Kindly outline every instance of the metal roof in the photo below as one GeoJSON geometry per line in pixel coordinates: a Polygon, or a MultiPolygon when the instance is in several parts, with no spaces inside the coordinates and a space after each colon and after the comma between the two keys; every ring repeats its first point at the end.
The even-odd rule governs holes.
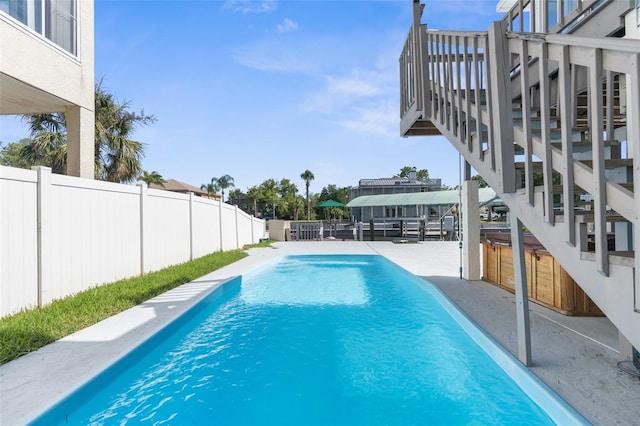
{"type": "Polygon", "coordinates": [[[361,179],[359,182],[359,187],[380,186],[437,186],[441,185],[441,179],[437,179],[429,178],[425,180],[417,180],[412,181],[407,177],[394,177],[392,178],[373,178],[361,179]]]}
{"type": "MultiPolygon", "coordinates": [[[[422,192],[389,194],[360,196],[350,201],[346,206],[350,208],[357,207],[384,206],[419,205],[428,205],[432,206],[441,205],[451,205],[458,204],[460,200],[460,195],[458,190],[422,192]]],[[[497,198],[495,191],[490,188],[479,188],[479,204],[485,204],[497,198]]]]}

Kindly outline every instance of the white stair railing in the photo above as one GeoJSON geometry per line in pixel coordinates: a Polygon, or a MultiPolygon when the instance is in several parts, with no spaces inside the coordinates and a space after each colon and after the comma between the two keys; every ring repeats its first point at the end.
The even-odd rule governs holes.
{"type": "Polygon", "coordinates": [[[640,269],[640,256],[634,256],[632,243],[624,250],[633,254],[630,261],[617,261],[612,275],[609,235],[621,225],[634,235],[632,241],[640,241],[640,201],[635,199],[634,188],[640,188],[640,45],[637,40],[590,38],[567,35],[549,35],[508,32],[506,21],[495,22],[488,32],[432,31],[419,24],[420,9],[415,8],[413,25],[401,57],[401,135],[443,134],[530,229],[539,231],[536,235],[554,257],[564,260],[563,267],[578,280],[589,295],[636,345],[640,342],[640,335],[631,324],[640,324],[635,278],[619,267],[640,269]],[[623,304],[630,308],[624,315],[616,312],[623,304]],[[615,284],[624,277],[625,283],[615,284]]]}

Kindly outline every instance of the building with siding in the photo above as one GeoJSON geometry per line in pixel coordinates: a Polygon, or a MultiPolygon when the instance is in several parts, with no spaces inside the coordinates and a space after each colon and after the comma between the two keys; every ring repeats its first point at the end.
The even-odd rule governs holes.
{"type": "Polygon", "coordinates": [[[68,146],[67,174],[89,178],[94,177],[94,0],[0,0],[0,80],[0,114],[7,115],[64,112],[66,117],[68,146]]]}
{"type": "MultiPolygon", "coordinates": [[[[407,177],[378,178],[372,179],[361,179],[357,187],[352,187],[349,196],[350,201],[362,196],[423,192],[438,191],[442,189],[441,179],[432,179],[418,180],[416,177],[416,171],[414,167],[409,173],[407,177]]],[[[395,217],[417,217],[421,215],[422,210],[415,206],[397,206],[373,206],[365,212],[359,208],[350,209],[350,215],[353,221],[367,221],[374,218],[395,217]]]]}

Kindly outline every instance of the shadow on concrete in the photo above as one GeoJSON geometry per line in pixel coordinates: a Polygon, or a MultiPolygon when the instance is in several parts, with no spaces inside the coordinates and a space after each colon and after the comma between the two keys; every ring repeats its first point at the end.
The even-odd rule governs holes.
{"type": "MultiPolygon", "coordinates": [[[[640,425],[640,381],[636,378],[617,369],[617,331],[606,317],[572,317],[563,315],[530,301],[529,306],[531,330],[533,364],[531,371],[591,422],[597,425],[640,425]]],[[[518,343],[516,324],[516,307],[514,294],[484,281],[468,281],[448,276],[423,276],[422,278],[438,287],[461,311],[509,352],[517,358],[518,343]]]]}

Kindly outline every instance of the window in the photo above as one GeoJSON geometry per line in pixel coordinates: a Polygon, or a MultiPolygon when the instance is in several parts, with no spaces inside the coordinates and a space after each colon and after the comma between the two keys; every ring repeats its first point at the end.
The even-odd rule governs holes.
{"type": "Polygon", "coordinates": [[[72,54],[77,55],[77,0],[0,0],[0,10],[37,32],[72,54]]]}
{"type": "Polygon", "coordinates": [[[547,7],[547,31],[554,27],[558,24],[558,0],[548,0],[546,5],[547,7]]]}
{"type": "Polygon", "coordinates": [[[74,54],[76,53],[76,7],[75,0],[45,0],[45,17],[48,18],[45,22],[49,25],[45,25],[45,36],[52,41],[66,50],[74,54]]]}
{"type": "Polygon", "coordinates": [[[563,16],[567,16],[568,15],[576,9],[577,5],[577,0],[564,0],[563,3],[563,8],[564,8],[563,12],[563,16]]]}

